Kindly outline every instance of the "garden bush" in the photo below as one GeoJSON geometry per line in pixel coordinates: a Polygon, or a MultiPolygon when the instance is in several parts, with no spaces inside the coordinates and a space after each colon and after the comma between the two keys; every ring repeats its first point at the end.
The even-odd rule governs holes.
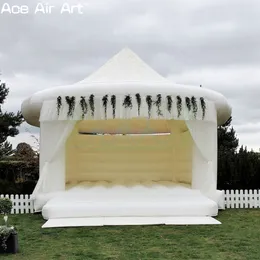
{"type": "Polygon", "coordinates": [[[39,177],[39,164],[38,159],[34,161],[28,161],[30,162],[22,161],[0,161],[0,194],[31,194],[36,184],[39,177]]]}

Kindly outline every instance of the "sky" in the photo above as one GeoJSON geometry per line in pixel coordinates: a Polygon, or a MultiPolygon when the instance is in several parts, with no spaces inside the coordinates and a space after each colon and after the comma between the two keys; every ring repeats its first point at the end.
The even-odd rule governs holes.
{"type": "MultiPolygon", "coordinates": [[[[20,110],[22,101],[29,96],[38,91],[46,88],[75,83],[85,78],[97,69],[120,50],[127,46],[135,52],[147,63],[165,77],[176,83],[193,85],[216,90],[226,96],[233,109],[233,119],[232,124],[237,134],[240,145],[244,145],[259,152],[260,144],[260,29],[260,0],[122,0],[55,0],[49,1],[53,5],[52,12],[44,13],[40,4],[46,2],[35,0],[0,0],[0,69],[2,78],[10,89],[10,93],[4,106],[4,110],[16,112],[20,110]],[[16,5],[23,5],[24,14],[17,14],[18,9],[16,5]],[[73,9],[73,13],[68,12],[68,6],[73,9]],[[10,9],[5,8],[8,2],[10,9]]],[[[34,146],[38,146],[35,138],[39,138],[39,129],[23,123],[17,137],[9,139],[15,147],[19,142],[26,142],[34,146]]]]}

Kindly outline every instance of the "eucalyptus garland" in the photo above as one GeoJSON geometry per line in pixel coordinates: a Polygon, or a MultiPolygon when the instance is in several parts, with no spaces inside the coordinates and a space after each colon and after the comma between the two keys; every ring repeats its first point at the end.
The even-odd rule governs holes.
{"type": "Polygon", "coordinates": [[[138,115],[140,116],[141,101],[141,97],[139,93],[138,93],[134,96],[136,96],[136,99],[138,107],[138,115]]]}
{"type": "MultiPolygon", "coordinates": [[[[149,119],[151,116],[151,111],[153,103],[157,108],[157,116],[164,116],[161,110],[162,98],[161,94],[156,95],[156,101],[153,101],[151,94],[146,96],[146,102],[148,106],[148,111],[149,119]]],[[[188,111],[192,111],[196,119],[197,116],[198,108],[197,100],[194,96],[190,97],[185,97],[185,101],[188,111]]],[[[68,106],[68,111],[67,116],[71,117],[73,115],[75,108],[75,100],[76,102],[75,96],[66,96],[65,99],[68,106]]],[[[81,96],[80,103],[81,108],[82,112],[82,120],[88,111],[88,105],[85,96],[81,96]]],[[[133,108],[132,98],[130,95],[126,95],[123,102],[123,106],[126,108],[133,108]]],[[[178,117],[180,117],[183,106],[183,101],[180,95],[176,96],[177,104],[178,117]]],[[[95,111],[94,100],[95,97],[92,93],[89,97],[89,104],[92,116],[94,116],[95,111]]],[[[167,104],[167,109],[169,113],[172,113],[173,101],[171,94],[166,96],[167,104]]],[[[206,118],[205,117],[206,111],[206,103],[204,98],[200,96],[200,103],[202,111],[202,119],[206,118]]],[[[110,101],[113,111],[113,119],[116,115],[116,96],[112,94],[110,101]]],[[[107,107],[109,100],[108,95],[104,95],[102,99],[103,106],[105,111],[105,116],[107,119],[107,107]]],[[[138,115],[140,116],[141,103],[142,101],[141,96],[138,92],[135,96],[138,107],[138,115]]],[[[57,99],[57,112],[59,116],[62,105],[62,98],[60,95],[57,99]]]]}
{"type": "Polygon", "coordinates": [[[59,115],[60,114],[60,110],[62,105],[62,99],[60,95],[57,99],[57,114],[59,115]]]}
{"type": "Polygon", "coordinates": [[[148,113],[150,119],[151,114],[152,102],[153,104],[152,96],[151,95],[147,95],[146,98],[146,102],[148,106],[148,113]]]}
{"type": "Polygon", "coordinates": [[[182,98],[179,96],[175,97],[177,98],[177,105],[178,117],[180,117],[182,108],[182,98]]]}
{"type": "Polygon", "coordinates": [[[171,113],[173,100],[172,99],[172,98],[169,94],[167,97],[166,95],[167,103],[167,109],[169,113],[171,113]]]}
{"type": "Polygon", "coordinates": [[[156,101],[153,103],[156,105],[157,109],[157,115],[159,116],[163,116],[161,109],[161,102],[162,98],[160,93],[159,95],[158,93],[156,101]]]}
{"type": "Polygon", "coordinates": [[[84,96],[81,96],[80,103],[81,108],[82,112],[82,120],[84,118],[87,113],[88,109],[88,105],[84,96]]]}
{"type": "Polygon", "coordinates": [[[102,99],[102,101],[105,113],[105,118],[107,118],[107,109],[108,99],[108,95],[105,95],[102,99]]]}
{"type": "Polygon", "coordinates": [[[202,115],[202,119],[206,118],[205,117],[206,107],[206,103],[203,97],[200,97],[200,101],[203,114],[202,115]]]}
{"type": "Polygon", "coordinates": [[[132,104],[132,99],[130,95],[126,95],[124,100],[123,105],[125,108],[131,108],[131,110],[133,105],[132,104]]]}
{"type": "Polygon", "coordinates": [[[191,111],[191,99],[188,97],[185,98],[187,109],[188,107],[188,111],[191,111]]]}
{"type": "Polygon", "coordinates": [[[94,96],[92,93],[89,98],[89,103],[91,111],[92,118],[93,116],[94,118],[95,109],[94,100],[94,96]]]}
{"type": "Polygon", "coordinates": [[[193,96],[192,96],[191,100],[193,112],[195,119],[197,117],[197,113],[198,109],[197,102],[196,98],[193,96]]]}
{"type": "Polygon", "coordinates": [[[111,97],[111,103],[113,111],[113,118],[115,118],[116,103],[116,97],[117,96],[113,95],[111,97]]]}
{"type": "Polygon", "coordinates": [[[68,112],[67,116],[68,114],[68,116],[72,116],[75,109],[75,98],[73,95],[72,97],[66,96],[66,101],[69,107],[68,112]]]}

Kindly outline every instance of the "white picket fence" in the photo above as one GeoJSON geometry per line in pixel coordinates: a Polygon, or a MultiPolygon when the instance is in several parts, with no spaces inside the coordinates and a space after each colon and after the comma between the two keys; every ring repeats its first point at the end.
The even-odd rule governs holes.
{"type": "Polygon", "coordinates": [[[0,198],[9,198],[13,203],[13,207],[11,213],[12,214],[20,214],[33,213],[34,211],[33,206],[33,202],[30,195],[0,195],[0,198]]]}
{"type": "Polygon", "coordinates": [[[225,193],[225,208],[260,208],[260,190],[226,190],[225,193]]]}
{"type": "MultiPolygon", "coordinates": [[[[225,208],[256,208],[260,208],[260,190],[226,190],[225,192],[224,190],[225,197],[224,195],[225,203],[225,208]]],[[[11,214],[21,214],[32,213],[34,212],[33,207],[33,202],[30,195],[0,195],[1,198],[8,198],[12,200],[13,204],[13,208],[11,214]]]]}

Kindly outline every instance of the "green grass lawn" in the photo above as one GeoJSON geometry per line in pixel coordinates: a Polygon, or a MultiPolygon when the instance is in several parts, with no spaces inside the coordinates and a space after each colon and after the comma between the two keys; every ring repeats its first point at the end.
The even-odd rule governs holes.
{"type": "Polygon", "coordinates": [[[41,260],[62,259],[66,260],[117,259],[141,260],[154,259],[179,259],[177,260],[185,259],[242,260],[247,259],[249,260],[260,259],[260,210],[241,210],[235,209],[221,212],[218,218],[222,223],[222,225],[207,226],[137,226],[103,227],[65,228],[41,229],[41,225],[45,222],[40,215],[14,215],[10,217],[9,223],[17,227],[19,234],[19,240],[20,252],[16,255],[0,255],[0,259],[35,260],[41,260]]]}

